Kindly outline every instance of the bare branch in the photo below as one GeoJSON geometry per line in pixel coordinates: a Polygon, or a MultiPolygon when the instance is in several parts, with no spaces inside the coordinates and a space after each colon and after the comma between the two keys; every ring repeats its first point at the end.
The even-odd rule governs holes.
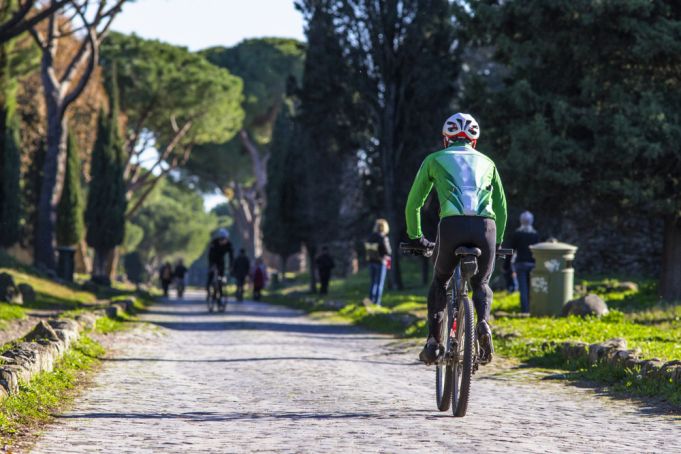
{"type": "Polygon", "coordinates": [[[0,43],[5,42],[33,28],[38,24],[70,2],[72,0],[55,0],[46,8],[42,10],[30,18],[26,18],[35,4],[35,0],[29,0],[20,4],[19,8],[9,20],[0,26],[0,43]]]}

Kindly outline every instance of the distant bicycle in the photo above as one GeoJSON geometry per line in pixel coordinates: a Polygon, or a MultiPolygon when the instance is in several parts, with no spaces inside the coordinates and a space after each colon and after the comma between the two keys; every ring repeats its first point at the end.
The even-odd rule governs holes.
{"type": "MultiPolygon", "coordinates": [[[[454,416],[461,417],[465,416],[469,400],[472,375],[476,372],[480,364],[487,364],[491,359],[482,356],[475,332],[475,315],[472,302],[468,295],[470,279],[478,273],[477,259],[481,254],[480,248],[460,246],[455,251],[455,255],[460,259],[449,285],[447,308],[444,314],[445,319],[442,325],[444,331],[441,338],[445,339],[444,352],[436,363],[436,401],[439,411],[448,411],[451,405],[454,416]]],[[[402,243],[399,248],[404,255],[422,255],[428,257],[432,256],[433,250],[410,247],[402,243]]],[[[498,249],[495,253],[498,259],[514,254],[512,249],[498,249]]]]}
{"type": "Polygon", "coordinates": [[[225,279],[218,274],[217,270],[211,270],[211,282],[209,286],[209,292],[207,300],[208,310],[211,314],[215,310],[222,312],[226,312],[227,302],[227,298],[224,292],[225,279]]]}

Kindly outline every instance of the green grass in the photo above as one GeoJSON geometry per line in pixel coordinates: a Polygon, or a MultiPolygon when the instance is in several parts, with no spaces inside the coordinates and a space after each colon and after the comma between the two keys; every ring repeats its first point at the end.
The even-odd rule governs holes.
{"type": "Polygon", "coordinates": [[[24,383],[20,384],[20,393],[6,399],[0,403],[0,433],[5,442],[14,434],[23,430],[30,430],[40,423],[44,423],[50,419],[54,412],[65,405],[72,397],[72,390],[81,378],[83,372],[91,370],[98,363],[98,359],[104,354],[104,349],[95,341],[84,335],[73,346],[58,362],[53,372],[39,374],[28,384],[24,383]]]}
{"type": "Polygon", "coordinates": [[[38,309],[72,309],[77,307],[91,305],[95,303],[97,299],[96,295],[90,292],[83,291],[75,286],[68,286],[57,283],[47,278],[32,274],[24,270],[20,270],[12,268],[0,268],[0,273],[6,272],[12,275],[16,284],[25,283],[31,285],[34,289],[36,293],[36,302],[29,304],[25,304],[24,307],[38,309]]]}

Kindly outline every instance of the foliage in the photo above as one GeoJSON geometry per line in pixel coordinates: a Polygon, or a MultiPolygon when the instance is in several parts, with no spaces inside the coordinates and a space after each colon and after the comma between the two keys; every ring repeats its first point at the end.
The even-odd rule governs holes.
{"type": "Polygon", "coordinates": [[[265,244],[268,250],[285,258],[299,251],[301,246],[300,239],[301,235],[298,229],[299,219],[297,215],[297,207],[296,194],[301,182],[296,180],[296,167],[301,161],[295,159],[295,147],[300,146],[294,142],[294,120],[291,113],[292,107],[289,103],[285,103],[277,118],[273,134],[272,145],[270,150],[271,156],[268,162],[267,204],[265,208],[263,220],[263,234],[265,244]]]}
{"type": "Polygon", "coordinates": [[[209,240],[211,231],[216,227],[216,218],[204,211],[203,201],[200,195],[181,185],[168,182],[161,185],[158,195],[133,216],[132,223],[142,228],[144,235],[137,248],[145,264],[156,265],[162,260],[170,260],[182,257],[186,263],[190,263],[200,256],[209,240]]]}
{"type": "Polygon", "coordinates": [[[126,137],[135,136],[139,142],[131,145],[143,148],[144,132],[151,133],[152,142],[159,151],[168,146],[176,135],[178,126],[191,125],[189,131],[181,140],[181,145],[190,146],[211,142],[227,142],[241,128],[244,113],[240,106],[242,98],[242,82],[228,71],[212,65],[203,57],[184,48],[152,40],[147,40],[134,35],[112,33],[102,45],[102,65],[108,72],[115,65],[119,75],[121,95],[121,109],[128,119],[126,137]]]}
{"type": "MultiPolygon", "coordinates": [[[[242,78],[244,82],[244,99],[242,104],[245,114],[243,129],[249,132],[257,145],[264,146],[270,142],[275,121],[281,108],[288,78],[297,79],[301,78],[304,54],[304,45],[296,40],[273,38],[246,40],[231,48],[216,47],[205,50],[201,53],[212,63],[242,78]]],[[[234,181],[250,185],[254,178],[251,159],[244,151],[240,139],[236,138],[229,141],[216,141],[197,148],[197,152],[192,155],[186,167],[187,173],[199,177],[202,187],[213,190],[216,186],[222,190],[234,181]]]]}
{"type": "Polygon", "coordinates": [[[24,304],[23,308],[49,309],[53,310],[58,309],[69,309],[91,305],[95,303],[97,299],[96,295],[90,292],[79,290],[77,287],[62,285],[53,281],[46,277],[33,274],[33,270],[29,268],[24,270],[20,270],[14,267],[10,268],[0,267],[0,273],[5,272],[11,274],[17,284],[24,283],[31,285],[34,289],[36,293],[36,301],[31,304],[24,304]]]}
{"type": "Polygon", "coordinates": [[[276,114],[281,103],[282,96],[286,89],[286,83],[289,76],[300,78],[305,48],[303,44],[295,40],[278,38],[247,39],[232,48],[216,47],[207,49],[201,52],[212,64],[227,69],[244,81],[244,100],[243,107],[246,114],[244,126],[251,129],[259,143],[266,143],[269,139],[276,114]]]}
{"type": "Polygon", "coordinates": [[[98,134],[92,156],[91,171],[91,182],[89,190],[85,219],[87,223],[87,243],[97,251],[105,252],[111,250],[123,242],[125,234],[125,217],[127,205],[125,184],[123,177],[125,162],[123,151],[123,146],[118,125],[118,87],[115,70],[110,79],[110,92],[111,108],[108,115],[101,111],[98,126],[98,134]]]}
{"type": "Polygon", "coordinates": [[[81,177],[80,158],[75,139],[73,135],[69,134],[67,145],[67,149],[66,166],[64,180],[64,186],[58,207],[57,230],[57,241],[59,245],[66,246],[72,246],[80,242],[84,229],[84,217],[83,196],[80,181],[81,177]]]}

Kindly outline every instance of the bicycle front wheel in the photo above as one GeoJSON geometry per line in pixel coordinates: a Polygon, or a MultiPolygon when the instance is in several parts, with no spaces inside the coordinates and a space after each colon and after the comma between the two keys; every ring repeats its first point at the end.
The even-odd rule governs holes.
{"type": "Polygon", "coordinates": [[[456,334],[458,350],[453,367],[452,408],[454,416],[459,417],[465,416],[467,409],[470,392],[470,388],[473,370],[474,354],[474,315],[472,301],[467,297],[462,297],[459,302],[459,306],[457,314],[457,330],[456,334]]]}

